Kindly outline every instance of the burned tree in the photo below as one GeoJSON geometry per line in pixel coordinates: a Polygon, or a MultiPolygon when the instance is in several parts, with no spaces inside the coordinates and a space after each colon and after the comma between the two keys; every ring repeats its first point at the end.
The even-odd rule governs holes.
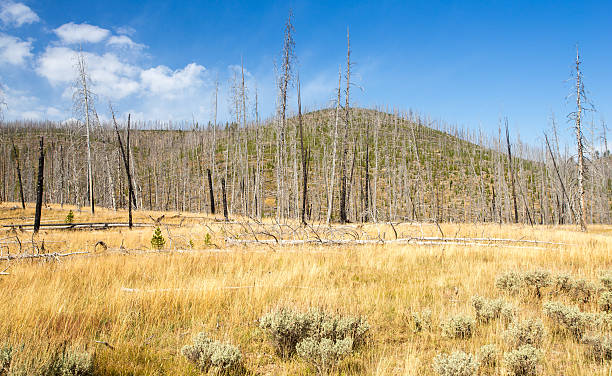
{"type": "Polygon", "coordinates": [[[87,171],[88,193],[92,215],[95,211],[93,174],[91,148],[91,115],[95,112],[93,100],[93,94],[90,90],[91,81],[87,71],[87,67],[85,57],[82,51],[77,54],[75,68],[77,75],[74,85],[73,101],[75,113],[79,114],[84,120],[86,129],[87,151],[87,171]]]}
{"type": "Polygon", "coordinates": [[[582,80],[582,73],[580,67],[581,62],[578,48],[577,46],[576,51],[575,71],[576,70],[575,82],[576,108],[575,112],[570,113],[569,117],[575,121],[575,128],[577,151],[577,162],[579,203],[578,218],[581,230],[583,231],[587,231],[586,222],[586,209],[585,196],[584,179],[585,173],[584,152],[582,126],[583,99],[586,103],[586,97],[584,87],[582,80]]]}
{"type": "Polygon", "coordinates": [[[515,175],[512,156],[510,140],[507,117],[505,120],[505,129],[507,148],[508,160],[509,166],[509,170],[511,185],[511,190],[513,205],[514,223],[518,223],[518,213],[516,193],[515,182],[515,175]]]}
{"type": "Polygon", "coordinates": [[[39,153],[38,169],[37,186],[37,195],[35,213],[34,229],[34,233],[37,233],[40,227],[41,216],[43,195],[43,185],[44,163],[44,152],[43,137],[40,138],[39,153]]]}

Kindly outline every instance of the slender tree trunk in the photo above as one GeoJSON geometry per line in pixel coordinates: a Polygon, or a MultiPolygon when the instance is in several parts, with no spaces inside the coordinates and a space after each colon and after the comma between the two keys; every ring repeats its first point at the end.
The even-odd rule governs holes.
{"type": "Polygon", "coordinates": [[[212,178],[211,171],[210,169],[207,169],[208,181],[209,186],[210,206],[211,214],[215,215],[215,205],[214,194],[212,178]]]}
{"type": "Polygon", "coordinates": [[[340,201],[340,219],[341,223],[346,223],[347,221],[346,203],[347,197],[346,193],[347,189],[346,164],[347,152],[347,141],[350,123],[349,97],[350,83],[350,40],[349,31],[347,27],[347,65],[346,78],[345,109],[345,131],[343,141],[343,149],[341,161],[341,178],[340,201]]]}
{"type": "Polygon", "coordinates": [[[226,183],[224,178],[223,177],[221,181],[222,189],[223,211],[225,220],[226,222],[229,221],[228,210],[228,208],[226,196],[226,183]]]}
{"type": "Polygon", "coordinates": [[[337,153],[337,148],[338,128],[340,107],[341,93],[341,68],[339,68],[337,98],[335,114],[335,119],[333,141],[332,158],[331,177],[329,186],[328,197],[328,203],[327,211],[326,222],[329,226],[331,219],[333,204],[333,195],[335,183],[335,172],[337,153]]]}
{"type": "Polygon", "coordinates": [[[15,161],[15,164],[17,175],[19,190],[22,207],[24,209],[26,208],[25,203],[23,188],[22,181],[20,164],[19,160],[20,159],[19,152],[19,151],[15,145],[13,140],[11,138],[13,152],[13,156],[15,161]]]}
{"type": "Polygon", "coordinates": [[[307,191],[307,181],[308,177],[307,160],[305,151],[304,147],[303,124],[302,114],[301,109],[301,101],[300,82],[298,78],[298,121],[300,136],[300,142],[302,161],[303,183],[303,188],[301,216],[301,220],[302,224],[306,225],[306,213],[307,191]]]}
{"type": "Polygon", "coordinates": [[[518,223],[518,213],[516,193],[515,182],[513,163],[511,151],[510,136],[509,137],[508,123],[506,118],[505,125],[506,134],[507,148],[508,158],[510,178],[511,182],[512,198],[513,202],[514,220],[514,224],[518,223]]]}
{"type": "Polygon", "coordinates": [[[43,185],[44,163],[44,150],[43,137],[40,138],[39,155],[38,171],[37,186],[37,195],[35,213],[34,229],[34,233],[38,233],[40,226],[41,216],[43,196],[43,185]]]}
{"type": "Polygon", "coordinates": [[[583,139],[581,127],[582,113],[582,100],[584,93],[583,83],[581,81],[580,60],[577,48],[576,61],[576,100],[577,110],[575,116],[575,128],[577,144],[578,160],[578,177],[579,203],[580,207],[579,214],[579,218],[581,230],[585,232],[587,231],[586,222],[586,208],[584,182],[584,170],[585,172],[584,162],[583,139]]]}

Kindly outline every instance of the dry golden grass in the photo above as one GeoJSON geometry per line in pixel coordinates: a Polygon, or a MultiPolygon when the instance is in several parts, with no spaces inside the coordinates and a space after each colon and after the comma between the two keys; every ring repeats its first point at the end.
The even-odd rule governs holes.
{"type": "MultiPolygon", "coordinates": [[[[165,223],[182,223],[181,227],[162,227],[168,242],[168,229],[174,241],[166,248],[187,249],[191,252],[148,252],[153,228],[117,229],[98,231],[41,231],[34,239],[39,246],[44,238],[47,251],[93,251],[96,241],[104,241],[110,249],[85,256],[66,257],[58,261],[10,261],[9,275],[0,276],[0,338],[13,344],[24,344],[18,359],[44,358],[55,345],[68,341],[75,346],[95,353],[96,373],[103,375],[194,375],[198,372],[180,354],[180,348],[191,341],[192,336],[205,329],[214,338],[232,342],[242,350],[247,368],[257,374],[283,375],[313,374],[313,370],[298,358],[285,361],[278,358],[255,322],[266,312],[280,305],[302,308],[319,307],[344,313],[366,315],[372,327],[368,345],[342,363],[340,372],[344,374],[403,375],[430,375],[432,358],[438,353],[459,350],[475,353],[482,344],[494,343],[505,352],[509,348],[503,337],[504,325],[499,321],[477,326],[474,337],[465,340],[443,338],[438,327],[440,321],[452,314],[461,313],[474,314],[469,299],[476,293],[490,298],[504,295],[494,285],[496,275],[509,270],[547,269],[554,273],[563,271],[598,282],[599,273],[612,267],[612,227],[591,225],[590,233],[584,234],[572,227],[446,224],[440,225],[446,236],[522,238],[568,243],[568,246],[546,245],[542,249],[451,245],[417,246],[411,245],[323,246],[315,245],[273,248],[261,245],[224,247],[222,228],[209,216],[185,213],[173,219],[173,213],[166,213],[165,223]],[[433,330],[414,334],[411,312],[432,309],[433,330]],[[98,344],[95,340],[108,342],[114,349],[98,344]],[[207,245],[205,239],[208,232],[214,245],[207,245]],[[125,251],[117,250],[123,244],[125,251]]],[[[545,339],[541,375],[608,375],[609,365],[592,362],[584,354],[584,346],[549,332],[545,339]]],[[[0,206],[0,224],[32,222],[33,207],[23,211],[5,203],[0,206]]],[[[519,306],[521,317],[542,317],[541,302],[532,296],[505,297],[519,306]]],[[[125,220],[127,213],[99,209],[95,216],[75,211],[75,222],[125,220]]],[[[395,228],[401,236],[440,236],[436,226],[403,224],[395,228]]],[[[44,210],[43,222],[62,221],[70,208],[51,207],[44,210]]],[[[384,233],[390,239],[393,231],[388,225],[352,226],[370,234],[384,233]]],[[[0,230],[0,239],[16,235],[24,241],[32,239],[31,232],[0,230]]],[[[134,222],[148,222],[164,213],[147,213],[138,211],[134,222]]],[[[581,305],[583,310],[597,311],[595,302],[581,305]]],[[[503,365],[494,374],[503,374],[503,365]]]]}

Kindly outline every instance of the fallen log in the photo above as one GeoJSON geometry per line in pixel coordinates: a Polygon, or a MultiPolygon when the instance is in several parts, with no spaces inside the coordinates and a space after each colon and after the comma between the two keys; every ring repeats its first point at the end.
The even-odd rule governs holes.
{"type": "Polygon", "coordinates": [[[245,239],[225,238],[226,244],[266,244],[289,245],[312,244],[327,244],[332,245],[355,244],[357,245],[366,244],[427,244],[431,243],[436,244],[486,245],[492,243],[520,243],[537,244],[560,245],[568,246],[573,244],[532,240],[489,238],[452,238],[430,237],[411,237],[409,238],[401,238],[388,240],[380,239],[325,239],[321,238],[317,239],[291,239],[287,240],[281,239],[245,239]]]}
{"type": "Polygon", "coordinates": [[[0,261],[20,260],[23,259],[34,259],[45,258],[58,259],[61,257],[65,257],[75,255],[87,254],[91,252],[83,251],[81,252],[58,253],[56,252],[52,253],[30,254],[24,254],[8,255],[0,257],[0,261]]]}

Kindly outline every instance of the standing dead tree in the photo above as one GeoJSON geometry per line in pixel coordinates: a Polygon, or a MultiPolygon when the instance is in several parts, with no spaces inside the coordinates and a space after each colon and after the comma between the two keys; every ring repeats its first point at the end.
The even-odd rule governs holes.
{"type": "Polygon", "coordinates": [[[20,163],[19,151],[17,147],[16,147],[13,139],[11,137],[12,149],[12,154],[15,165],[17,176],[19,191],[22,207],[24,209],[26,208],[25,204],[24,193],[23,189],[21,172],[20,163]]]}
{"type": "Polygon", "coordinates": [[[514,223],[518,223],[518,213],[516,193],[515,180],[515,176],[512,156],[511,152],[511,148],[507,117],[505,120],[505,130],[507,146],[508,161],[509,165],[509,170],[511,185],[511,189],[513,204],[514,223]]]}
{"type": "Polygon", "coordinates": [[[347,27],[347,57],[346,80],[345,103],[345,130],[343,140],[343,146],[341,162],[341,176],[340,199],[340,219],[341,223],[346,223],[348,219],[347,216],[346,203],[347,197],[347,165],[346,161],[348,150],[347,140],[349,135],[350,119],[349,101],[350,79],[350,37],[349,30],[347,27]]]}
{"type": "Polygon", "coordinates": [[[340,109],[341,93],[341,80],[342,78],[341,67],[339,67],[338,76],[337,98],[336,103],[335,114],[334,131],[333,138],[332,157],[331,176],[329,186],[328,194],[327,211],[326,222],[329,226],[331,219],[333,204],[333,195],[335,183],[335,171],[337,155],[338,124],[339,120],[340,109]]]}
{"type": "Polygon", "coordinates": [[[34,233],[37,233],[40,227],[41,216],[43,195],[43,185],[44,163],[44,150],[43,137],[40,138],[39,153],[38,169],[37,186],[37,195],[35,213],[34,229],[34,233]]]}
{"type": "Polygon", "coordinates": [[[304,147],[303,122],[301,108],[301,97],[299,75],[298,77],[297,85],[298,105],[298,122],[300,137],[301,154],[302,160],[303,184],[302,206],[301,213],[301,221],[303,225],[306,225],[306,214],[307,192],[307,181],[308,177],[307,160],[307,154],[304,147]]]}
{"type": "Polygon", "coordinates": [[[280,121],[279,128],[277,132],[277,164],[276,168],[277,188],[277,220],[283,219],[285,215],[285,186],[284,182],[285,178],[285,149],[286,121],[287,99],[288,89],[292,81],[293,73],[293,63],[295,59],[294,50],[295,46],[295,42],[293,38],[294,29],[292,23],[292,14],[290,11],[285,27],[284,44],[283,46],[280,79],[279,77],[280,121]]]}
{"type": "Polygon", "coordinates": [[[575,83],[576,107],[576,111],[569,114],[569,118],[574,120],[575,124],[575,128],[577,151],[577,157],[578,161],[577,165],[578,175],[578,183],[579,205],[578,218],[581,230],[587,232],[586,221],[586,209],[585,196],[584,179],[585,171],[584,154],[582,126],[583,99],[586,103],[586,97],[584,87],[582,80],[582,73],[580,67],[581,62],[578,48],[577,46],[576,51],[575,71],[576,69],[575,83]]]}
{"type": "Polygon", "coordinates": [[[211,170],[207,169],[208,182],[209,186],[210,206],[210,210],[211,214],[215,215],[215,206],[214,193],[212,179],[211,170]]]}
{"type": "Polygon", "coordinates": [[[132,183],[132,179],[130,167],[130,123],[131,117],[128,113],[128,119],[126,133],[126,145],[125,149],[120,135],[113,108],[110,105],[110,110],[113,118],[113,122],[119,145],[121,156],[124,162],[125,169],[127,177],[128,185],[128,214],[129,228],[132,229],[132,206],[133,204],[135,209],[137,207],[132,183]]]}
{"type": "Polygon", "coordinates": [[[91,122],[90,115],[95,112],[93,101],[93,94],[90,90],[90,78],[87,72],[87,67],[85,57],[82,51],[77,54],[75,67],[77,75],[74,86],[75,90],[73,94],[73,101],[75,112],[80,114],[85,118],[87,149],[87,176],[89,200],[92,214],[95,212],[93,175],[91,148],[91,122]]]}

